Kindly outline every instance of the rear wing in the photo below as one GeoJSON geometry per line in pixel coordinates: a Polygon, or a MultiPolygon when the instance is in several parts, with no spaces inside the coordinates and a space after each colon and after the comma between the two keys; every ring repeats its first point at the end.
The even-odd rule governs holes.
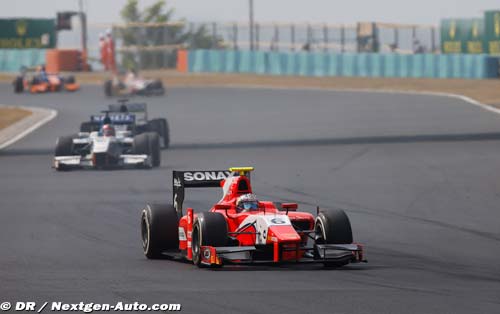
{"type": "MultiPolygon", "coordinates": [[[[135,122],[135,115],[131,114],[123,113],[116,114],[118,113],[112,113],[114,114],[109,114],[108,116],[112,124],[134,124],[135,122]]],[[[106,115],[91,115],[90,120],[91,122],[103,124],[106,117],[106,115]]]]}
{"type": "Polygon", "coordinates": [[[184,188],[197,188],[220,187],[221,181],[227,179],[231,175],[231,171],[225,170],[203,170],[181,171],[177,171],[173,170],[173,204],[179,216],[182,216],[182,207],[184,199],[184,188]]]}
{"type": "Polygon", "coordinates": [[[119,104],[110,104],[108,107],[109,112],[112,113],[134,113],[137,117],[137,122],[141,122],[147,123],[147,104],[145,103],[127,103],[128,100],[124,99],[123,100],[119,100],[119,104]]]}
{"type": "Polygon", "coordinates": [[[253,171],[253,167],[233,167],[228,170],[201,170],[179,171],[174,170],[172,178],[173,182],[173,204],[180,218],[183,212],[184,190],[186,188],[198,188],[221,187],[221,181],[226,179],[234,175],[244,175],[250,178],[250,172],[253,171]]]}

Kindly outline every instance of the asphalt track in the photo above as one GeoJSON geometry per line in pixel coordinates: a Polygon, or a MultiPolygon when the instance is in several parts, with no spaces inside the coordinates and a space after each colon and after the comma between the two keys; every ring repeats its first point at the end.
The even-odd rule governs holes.
{"type": "MultiPolygon", "coordinates": [[[[500,116],[458,100],[443,97],[323,91],[204,88],[178,88],[170,90],[167,98],[148,98],[150,116],[167,116],[171,127],[172,149],[162,151],[163,165],[155,170],[81,171],[57,173],[50,167],[56,136],[75,133],[79,123],[108,103],[100,88],[87,86],[75,94],[41,95],[13,95],[8,85],[0,85],[0,103],[54,108],[60,112],[57,118],[0,153],[0,301],[29,301],[102,302],[181,303],[183,313],[498,313],[500,304],[500,116]],[[219,169],[234,165],[255,165],[254,190],[263,199],[297,201],[302,210],[314,211],[315,206],[344,208],[350,217],[356,241],[365,244],[369,263],[330,271],[318,266],[256,267],[227,267],[220,270],[198,269],[190,264],[164,260],[147,261],[142,254],[139,231],[139,210],[146,201],[171,201],[171,169],[219,169]]],[[[209,207],[221,195],[218,190],[199,189],[187,191],[187,205],[199,210],[209,207]]]]}

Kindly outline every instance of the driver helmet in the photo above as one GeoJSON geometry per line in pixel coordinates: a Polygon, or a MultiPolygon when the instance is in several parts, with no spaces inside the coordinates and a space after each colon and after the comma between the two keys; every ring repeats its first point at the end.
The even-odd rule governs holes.
{"type": "Polygon", "coordinates": [[[104,124],[102,128],[102,135],[106,137],[115,136],[115,130],[113,126],[109,124],[104,124]]]}
{"type": "Polygon", "coordinates": [[[237,200],[236,205],[239,211],[245,211],[254,210],[258,209],[258,200],[255,194],[250,193],[240,196],[237,200]]]}

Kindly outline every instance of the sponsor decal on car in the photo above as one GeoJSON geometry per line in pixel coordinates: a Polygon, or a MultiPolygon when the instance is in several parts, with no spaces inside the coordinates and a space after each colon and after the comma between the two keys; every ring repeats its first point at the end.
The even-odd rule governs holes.
{"type": "Polygon", "coordinates": [[[283,224],[287,223],[287,222],[279,217],[275,217],[277,218],[274,218],[270,220],[271,222],[271,223],[279,225],[277,224],[283,224]]]}
{"type": "Polygon", "coordinates": [[[184,180],[187,181],[206,181],[221,180],[225,179],[229,177],[231,173],[230,171],[197,171],[193,172],[184,172],[184,180]]]}
{"type": "Polygon", "coordinates": [[[179,178],[174,178],[173,182],[173,186],[176,187],[182,187],[182,186],[181,182],[179,178]]]}
{"type": "Polygon", "coordinates": [[[184,241],[188,240],[187,239],[184,229],[185,228],[180,227],[178,228],[179,236],[179,240],[184,241]]]}

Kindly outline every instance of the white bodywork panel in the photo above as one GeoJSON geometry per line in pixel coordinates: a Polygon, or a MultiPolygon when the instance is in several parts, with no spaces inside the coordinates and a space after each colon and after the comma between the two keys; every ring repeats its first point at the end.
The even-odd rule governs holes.
{"type": "Polygon", "coordinates": [[[245,220],[244,219],[238,228],[237,231],[241,228],[247,225],[251,224],[255,222],[255,227],[258,234],[256,238],[256,246],[261,244],[265,246],[269,227],[278,225],[281,226],[287,225],[292,226],[291,221],[287,215],[249,215],[245,220]]]}

